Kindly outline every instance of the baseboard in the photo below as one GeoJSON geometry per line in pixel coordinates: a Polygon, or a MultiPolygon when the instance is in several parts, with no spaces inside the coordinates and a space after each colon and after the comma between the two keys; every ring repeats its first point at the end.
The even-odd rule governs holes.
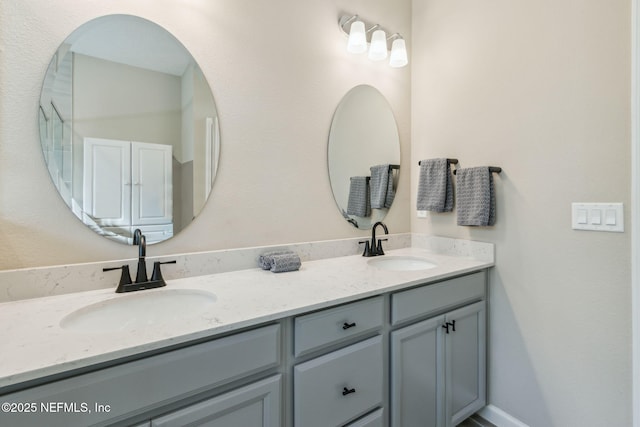
{"type": "Polygon", "coordinates": [[[491,405],[487,405],[476,414],[480,415],[483,418],[499,427],[529,427],[528,425],[520,421],[514,417],[502,410],[495,406],[491,405]]]}

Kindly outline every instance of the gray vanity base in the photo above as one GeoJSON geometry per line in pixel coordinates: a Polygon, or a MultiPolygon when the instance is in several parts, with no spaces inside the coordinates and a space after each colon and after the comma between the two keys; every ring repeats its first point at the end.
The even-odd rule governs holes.
{"type": "Polygon", "coordinates": [[[311,312],[158,354],[104,368],[3,395],[0,399],[21,409],[20,413],[0,413],[0,425],[23,426],[44,425],[56,427],[123,425],[154,427],[201,425],[217,427],[414,427],[453,427],[485,405],[485,321],[486,269],[478,272],[311,312]]]}

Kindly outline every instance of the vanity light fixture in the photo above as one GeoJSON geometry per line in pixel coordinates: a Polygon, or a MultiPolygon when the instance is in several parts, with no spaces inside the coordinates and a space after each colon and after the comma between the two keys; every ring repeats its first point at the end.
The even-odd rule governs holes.
{"type": "Polygon", "coordinates": [[[356,54],[364,53],[367,49],[367,44],[365,26],[364,22],[360,21],[357,16],[354,16],[355,20],[351,23],[347,47],[348,52],[356,54]]]}
{"type": "Polygon", "coordinates": [[[387,58],[387,39],[386,34],[384,30],[379,29],[374,31],[371,38],[371,42],[369,51],[368,56],[370,60],[376,61],[383,60],[387,58]]]}
{"type": "Polygon", "coordinates": [[[405,67],[408,63],[408,58],[405,41],[398,32],[387,38],[387,32],[377,24],[372,26],[368,25],[357,15],[351,16],[342,16],[339,21],[339,26],[342,32],[348,37],[347,48],[348,53],[361,54],[368,51],[368,58],[373,61],[380,61],[385,59],[390,56],[389,65],[394,68],[405,67]],[[389,51],[388,42],[392,41],[391,53],[389,56],[389,51]],[[367,38],[371,34],[370,40],[367,38]]]}
{"type": "Polygon", "coordinates": [[[390,58],[389,66],[396,68],[404,67],[408,62],[407,52],[406,47],[405,40],[398,34],[394,34],[397,38],[393,41],[392,46],[390,58]]]}

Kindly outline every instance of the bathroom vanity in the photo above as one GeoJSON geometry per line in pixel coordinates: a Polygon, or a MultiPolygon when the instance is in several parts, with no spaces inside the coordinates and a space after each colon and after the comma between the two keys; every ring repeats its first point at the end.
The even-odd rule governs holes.
{"type": "MultiPolygon", "coordinates": [[[[161,328],[136,325],[124,329],[92,332],[58,326],[79,310],[129,295],[111,295],[112,289],[1,304],[5,311],[50,308],[41,314],[55,324],[41,334],[52,334],[59,345],[47,352],[38,344],[30,344],[26,337],[3,361],[1,401],[6,402],[0,417],[1,424],[62,426],[89,425],[177,426],[206,424],[216,426],[322,426],[453,426],[485,405],[485,304],[488,269],[493,262],[430,253],[418,248],[390,251],[389,260],[429,259],[433,268],[403,271],[376,267],[360,255],[306,262],[299,272],[276,274],[254,269],[168,281],[168,288],[137,292],[139,298],[169,291],[212,292],[216,299],[211,313],[178,325],[166,324],[161,328]],[[29,361],[40,347],[38,366],[29,361]],[[13,373],[5,363],[14,363],[13,373]]],[[[23,325],[14,337],[38,325],[23,325]]]]}

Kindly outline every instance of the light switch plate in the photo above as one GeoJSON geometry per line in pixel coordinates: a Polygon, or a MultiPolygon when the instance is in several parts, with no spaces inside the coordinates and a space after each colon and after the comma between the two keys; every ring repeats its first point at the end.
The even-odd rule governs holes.
{"type": "Polygon", "coordinates": [[[418,210],[417,213],[417,217],[420,218],[426,218],[427,216],[427,211],[425,210],[418,210]]]}
{"type": "Polygon", "coordinates": [[[572,228],[578,230],[618,232],[624,232],[624,222],[623,203],[572,203],[572,228]]]}

